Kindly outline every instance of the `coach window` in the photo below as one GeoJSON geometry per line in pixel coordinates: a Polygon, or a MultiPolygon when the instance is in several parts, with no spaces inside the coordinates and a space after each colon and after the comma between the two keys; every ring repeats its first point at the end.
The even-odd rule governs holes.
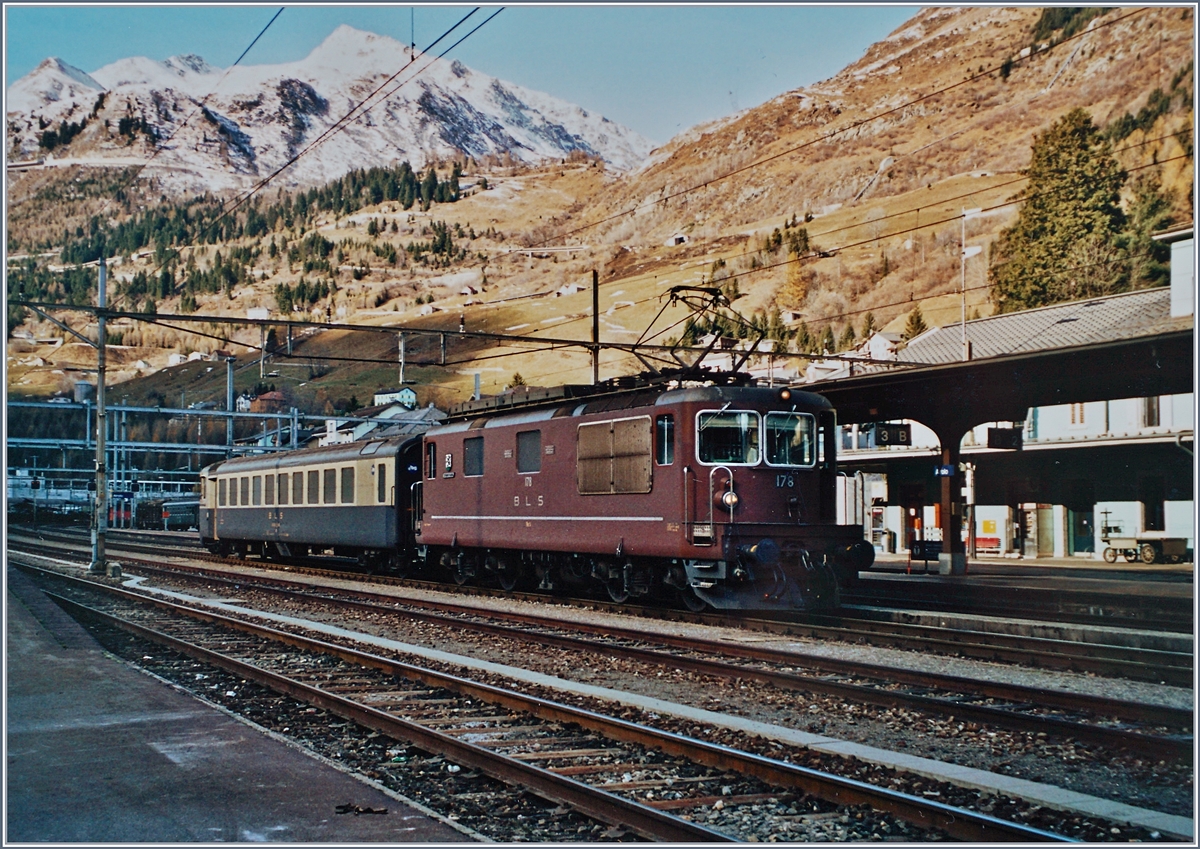
{"type": "Polygon", "coordinates": [[[244,476],[240,478],[240,492],[239,501],[242,506],[248,506],[250,503],[250,481],[249,476],[244,476]]]}
{"type": "Polygon", "coordinates": [[[296,472],[291,474],[292,480],[292,496],[291,500],[293,505],[300,505],[304,503],[304,476],[303,472],[296,472]]]}
{"type": "Polygon", "coordinates": [[[320,503],[319,495],[320,475],[318,470],[312,470],[307,473],[307,504],[316,504],[320,503]]]}
{"type": "Polygon", "coordinates": [[[274,474],[269,474],[264,476],[264,504],[268,506],[273,506],[275,499],[275,495],[276,479],[274,474]]]}
{"type": "Polygon", "coordinates": [[[322,503],[327,504],[335,504],[337,493],[337,469],[324,469],[323,482],[322,503]]]}
{"type": "Polygon", "coordinates": [[[350,503],[354,503],[355,475],[355,471],[354,467],[343,467],[341,470],[341,485],[340,500],[342,504],[350,503]]]}
{"type": "Polygon", "coordinates": [[[229,480],[229,506],[237,506],[238,502],[238,481],[236,477],[231,477],[229,480]]]}
{"type": "Polygon", "coordinates": [[[386,503],[387,489],[387,465],[384,463],[379,463],[377,469],[377,501],[380,503],[386,503]]]}
{"type": "Polygon", "coordinates": [[[218,502],[219,506],[226,506],[227,502],[227,481],[224,479],[219,479],[218,486],[218,502]]]}
{"type": "Polygon", "coordinates": [[[483,476],[484,470],[483,437],[464,439],[464,476],[483,476]]]}
{"type": "Polygon", "coordinates": [[[425,447],[426,449],[426,478],[432,480],[437,476],[437,456],[436,443],[428,442],[425,447]]]}
{"type": "Polygon", "coordinates": [[[255,506],[261,506],[262,502],[262,476],[252,476],[252,504],[255,506]]]}
{"type": "Polygon", "coordinates": [[[541,463],[541,435],[540,430],[521,432],[517,433],[517,471],[522,474],[539,472],[541,463]]]}
{"type": "Polygon", "coordinates": [[[655,422],[656,465],[669,465],[673,464],[675,438],[674,419],[673,415],[661,415],[656,417],[655,422]]]}
{"type": "Polygon", "coordinates": [[[277,476],[278,484],[278,504],[283,506],[288,504],[288,490],[289,482],[287,473],[282,473],[277,476]]]}
{"type": "Polygon", "coordinates": [[[759,463],[759,415],[752,411],[710,411],[699,413],[697,417],[697,448],[699,462],[709,464],[732,464],[753,465],[759,463]]]}

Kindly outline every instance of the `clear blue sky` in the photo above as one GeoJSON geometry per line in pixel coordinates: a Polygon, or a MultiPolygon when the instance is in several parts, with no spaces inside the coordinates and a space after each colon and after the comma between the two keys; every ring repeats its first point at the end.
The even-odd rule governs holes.
{"type": "MultiPolygon", "coordinates": [[[[568,100],[631,127],[658,143],[695,124],[761,103],[779,93],[829,77],[918,11],[916,6],[679,6],[525,6],[509,7],[450,54],[476,70],[568,100]]],[[[220,68],[232,64],[279,7],[138,5],[125,6],[5,6],[5,60],[8,85],[53,55],[89,73],[119,58],[142,55],[161,60],[176,54],[196,53],[220,68]]],[[[467,6],[338,6],[289,6],[245,58],[242,64],[269,64],[301,59],[341,23],[409,42],[413,19],[417,46],[424,47],[473,7],[467,6]]],[[[455,36],[464,33],[498,7],[482,7],[455,36]]]]}

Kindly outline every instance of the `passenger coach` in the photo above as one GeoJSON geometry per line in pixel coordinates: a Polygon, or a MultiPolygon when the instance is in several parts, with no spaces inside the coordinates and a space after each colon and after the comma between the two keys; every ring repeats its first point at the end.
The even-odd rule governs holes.
{"type": "Polygon", "coordinates": [[[268,558],[284,558],[333,549],[334,554],[357,557],[370,565],[406,567],[412,552],[411,486],[416,477],[420,446],[420,437],[406,440],[377,440],[231,460],[207,466],[201,473],[201,542],[214,552],[241,555],[252,553],[268,558]]]}

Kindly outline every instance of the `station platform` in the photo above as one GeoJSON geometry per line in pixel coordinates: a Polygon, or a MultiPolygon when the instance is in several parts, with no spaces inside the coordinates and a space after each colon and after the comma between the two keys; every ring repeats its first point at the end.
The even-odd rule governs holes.
{"type": "Polygon", "coordinates": [[[106,654],[93,638],[17,570],[7,569],[7,799],[4,843],[174,843],[187,842],[376,843],[468,843],[472,837],[444,822],[209,705],[106,654]],[[339,814],[336,809],[343,804],[387,811],[386,815],[339,814]]]}
{"type": "MultiPolygon", "coordinates": [[[[978,556],[968,559],[966,577],[1013,578],[1061,578],[1066,580],[1140,583],[1193,584],[1196,570],[1193,562],[1144,564],[1139,562],[1131,563],[1121,560],[1111,565],[1100,559],[1081,557],[1058,557],[1016,558],[997,556],[978,556]]],[[[935,575],[939,573],[937,560],[910,559],[907,553],[877,553],[874,564],[867,574],[889,575],[922,574],[935,575]]],[[[1176,591],[1190,593],[1190,589],[1176,591]]]]}

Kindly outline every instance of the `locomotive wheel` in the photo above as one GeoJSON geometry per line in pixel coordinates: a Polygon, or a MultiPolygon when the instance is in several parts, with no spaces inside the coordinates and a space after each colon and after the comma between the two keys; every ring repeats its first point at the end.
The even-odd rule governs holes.
{"type": "Polygon", "coordinates": [[[463,587],[470,581],[472,574],[464,558],[458,558],[452,567],[452,573],[455,584],[463,587]]]}
{"type": "Polygon", "coordinates": [[[1146,564],[1152,564],[1156,562],[1157,558],[1157,551],[1153,545],[1145,542],[1139,549],[1139,556],[1142,562],[1146,564]]]}
{"type": "Polygon", "coordinates": [[[1112,564],[1116,562],[1118,555],[1118,553],[1116,549],[1110,547],[1106,547],[1103,552],[1103,558],[1106,563],[1112,564]]]}
{"type": "Polygon", "coordinates": [[[519,585],[521,578],[521,571],[519,566],[514,565],[509,561],[501,559],[497,563],[496,576],[500,588],[507,592],[513,591],[519,585]]]}
{"type": "Polygon", "coordinates": [[[1126,550],[1123,555],[1126,562],[1132,563],[1138,561],[1138,556],[1136,550],[1126,550]]]}
{"type": "Polygon", "coordinates": [[[677,589],[677,595],[683,607],[692,612],[698,613],[704,611],[708,606],[707,602],[700,598],[692,587],[689,586],[677,589]]]}
{"type": "Polygon", "coordinates": [[[625,586],[624,578],[619,574],[608,579],[604,582],[606,590],[611,600],[617,604],[623,604],[628,600],[630,595],[625,586]]]}

